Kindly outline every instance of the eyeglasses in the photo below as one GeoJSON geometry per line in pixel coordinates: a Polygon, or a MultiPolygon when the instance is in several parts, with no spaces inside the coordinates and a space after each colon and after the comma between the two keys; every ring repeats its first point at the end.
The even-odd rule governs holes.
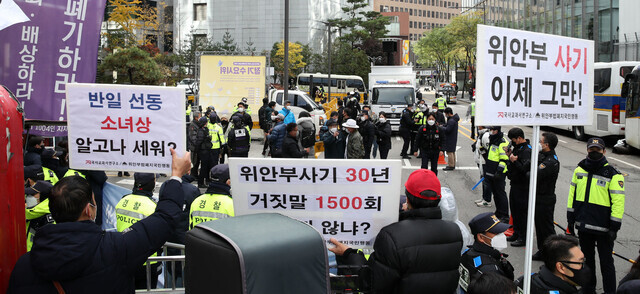
{"type": "Polygon", "coordinates": [[[585,261],[583,260],[578,262],[572,261],[559,261],[562,263],[566,266],[569,267],[567,264],[576,264],[581,266],[577,269],[582,269],[584,267],[585,263],[585,261]]]}

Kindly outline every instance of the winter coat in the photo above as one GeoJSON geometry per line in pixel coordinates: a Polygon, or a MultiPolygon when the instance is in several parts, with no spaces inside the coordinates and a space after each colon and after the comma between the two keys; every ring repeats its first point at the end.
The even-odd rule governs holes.
{"type": "Polygon", "coordinates": [[[268,135],[268,140],[269,140],[272,151],[277,149],[281,149],[282,147],[283,142],[286,135],[286,125],[282,122],[278,122],[273,128],[273,129],[270,135],[268,135]]]}
{"type": "Polygon", "coordinates": [[[457,113],[452,116],[448,119],[445,128],[445,140],[443,146],[443,150],[447,152],[456,152],[458,133],[458,123],[460,119],[457,113]]]}
{"type": "Polygon", "coordinates": [[[325,159],[343,159],[345,151],[346,145],[345,147],[346,134],[338,129],[338,136],[334,137],[332,133],[329,131],[322,133],[321,138],[324,144],[325,154],[325,159]]]}
{"type": "Polygon", "coordinates": [[[157,252],[171,236],[175,225],[180,216],[184,197],[179,181],[171,180],[167,184],[154,213],[148,217],[133,224],[127,233],[103,231],[100,226],[90,221],[68,222],[42,227],[35,236],[32,251],[22,256],[15,265],[9,283],[8,293],[57,293],[52,281],[58,281],[67,293],[134,293],[134,274],[153,252],[157,252]]]}
{"type": "Polygon", "coordinates": [[[519,144],[513,147],[513,155],[518,157],[517,161],[511,162],[510,159],[507,163],[507,175],[510,180],[511,186],[528,187],[530,182],[531,154],[531,147],[528,138],[525,143],[519,144]]]}
{"type": "Polygon", "coordinates": [[[363,146],[368,149],[366,150],[370,150],[373,143],[375,139],[375,135],[376,129],[372,122],[368,120],[365,121],[360,123],[358,131],[359,131],[362,137],[363,142],[363,146]]]}
{"type": "Polygon", "coordinates": [[[363,138],[357,130],[354,132],[349,134],[346,145],[347,151],[347,159],[362,159],[364,156],[364,151],[363,138]]]}
{"type": "Polygon", "coordinates": [[[391,126],[389,121],[385,121],[385,123],[380,123],[379,121],[376,125],[376,140],[380,148],[387,148],[391,149],[391,137],[392,133],[391,126]]]}
{"type": "Polygon", "coordinates": [[[283,122],[285,125],[285,126],[290,123],[295,123],[296,121],[295,114],[291,111],[283,107],[280,111],[285,117],[283,122]]]}
{"type": "MultiPolygon", "coordinates": [[[[540,271],[536,273],[531,276],[531,287],[530,294],[546,294],[550,293],[565,294],[576,294],[580,293],[576,287],[556,276],[545,266],[541,266],[540,271]]],[[[524,288],[523,286],[525,278],[521,277],[515,282],[520,288],[524,288]]]]}
{"type": "Polygon", "coordinates": [[[206,123],[202,124],[203,123],[199,122],[200,127],[198,129],[196,134],[196,138],[194,146],[194,151],[197,152],[201,151],[201,150],[205,151],[211,149],[212,147],[211,137],[208,128],[206,127],[206,123]]]}
{"type": "MultiPolygon", "coordinates": [[[[376,237],[374,245],[374,251],[366,263],[371,271],[361,270],[360,275],[361,282],[371,285],[371,293],[425,293],[425,289],[430,293],[454,293],[457,287],[459,277],[458,268],[461,260],[460,255],[463,244],[462,234],[459,227],[453,222],[442,220],[442,213],[439,207],[413,209],[401,212],[400,221],[389,225],[383,228],[376,237]]],[[[343,263],[352,265],[365,264],[364,256],[350,249],[342,257],[337,259],[339,265],[343,263]]]]}
{"type": "Polygon", "coordinates": [[[291,136],[287,134],[283,142],[282,149],[282,155],[281,153],[282,158],[301,158],[308,155],[308,152],[304,150],[301,150],[300,146],[296,138],[291,136]]]}
{"type": "MultiPolygon", "coordinates": [[[[185,236],[186,232],[189,228],[189,219],[190,207],[193,202],[201,193],[199,189],[193,183],[196,179],[191,175],[187,174],[182,176],[182,182],[181,187],[184,194],[184,201],[181,212],[179,221],[174,233],[168,241],[173,243],[184,244],[185,236]]],[[[166,188],[166,186],[169,181],[164,181],[159,190],[159,194],[163,194],[163,192],[166,188]]]]}
{"type": "Polygon", "coordinates": [[[23,162],[25,167],[26,166],[35,165],[42,166],[41,156],[43,149],[41,149],[30,146],[31,147],[27,147],[27,151],[24,155],[23,162]]]}
{"type": "Polygon", "coordinates": [[[408,131],[412,130],[415,123],[413,119],[413,112],[406,109],[404,109],[400,120],[400,125],[399,130],[402,131],[408,131]]]}
{"type": "Polygon", "coordinates": [[[253,122],[251,116],[246,111],[242,113],[238,112],[233,113],[231,117],[230,121],[233,121],[233,117],[236,116],[240,116],[244,125],[249,127],[250,131],[253,127],[253,122]]]}
{"type": "Polygon", "coordinates": [[[198,124],[196,120],[192,120],[189,125],[188,127],[187,142],[187,147],[189,151],[195,151],[198,149],[196,145],[197,134],[199,128],[198,124]]]}
{"type": "MultiPolygon", "coordinates": [[[[317,134],[316,128],[312,118],[308,117],[303,117],[298,119],[297,123],[298,127],[298,137],[301,141],[303,131],[308,129],[313,131],[314,137],[314,141],[315,139],[315,134],[317,134]]],[[[310,146],[305,146],[305,148],[308,147],[312,147],[310,146]]]]}
{"type": "Polygon", "coordinates": [[[446,139],[443,128],[436,125],[431,126],[427,125],[422,125],[418,130],[416,137],[416,143],[413,148],[412,153],[417,151],[419,149],[428,152],[438,152],[442,151],[443,145],[446,139]]]}

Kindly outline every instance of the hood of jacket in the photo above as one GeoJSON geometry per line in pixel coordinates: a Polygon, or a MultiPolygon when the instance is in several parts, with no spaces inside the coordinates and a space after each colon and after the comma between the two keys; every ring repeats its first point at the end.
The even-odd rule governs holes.
{"type": "Polygon", "coordinates": [[[297,122],[299,126],[300,125],[301,125],[306,128],[313,128],[314,123],[313,122],[312,118],[308,117],[301,117],[303,118],[299,118],[297,122]]]}
{"type": "Polygon", "coordinates": [[[460,121],[460,118],[457,113],[455,114],[451,117],[448,118],[448,120],[453,119],[456,123],[460,121]]]}
{"type": "Polygon", "coordinates": [[[31,258],[32,268],[45,279],[56,280],[71,280],[83,275],[86,270],[92,268],[95,264],[100,242],[104,235],[104,233],[99,226],[90,221],[84,221],[80,222],[70,222],[46,226],[41,228],[35,238],[31,253],[31,258]]]}

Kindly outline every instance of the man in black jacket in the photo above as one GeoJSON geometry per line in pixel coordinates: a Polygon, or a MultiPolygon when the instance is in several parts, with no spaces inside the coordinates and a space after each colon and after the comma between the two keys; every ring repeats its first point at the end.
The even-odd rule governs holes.
{"type": "Polygon", "coordinates": [[[363,138],[364,155],[363,159],[370,159],[371,151],[375,137],[375,127],[371,121],[368,111],[363,111],[360,117],[359,129],[358,130],[363,138]]]}
{"type": "Polygon", "coordinates": [[[477,215],[469,222],[469,226],[474,237],[474,242],[461,257],[460,271],[462,275],[459,284],[462,290],[466,291],[470,283],[477,279],[482,275],[488,273],[495,273],[504,276],[513,282],[514,274],[514,269],[507,259],[508,255],[501,253],[500,250],[504,250],[507,246],[506,237],[503,233],[510,227],[508,224],[500,222],[498,218],[492,212],[488,212],[477,215]]]}
{"type": "Polygon", "coordinates": [[[200,159],[198,156],[196,145],[197,133],[199,128],[198,124],[198,120],[199,120],[201,116],[201,112],[197,111],[193,113],[194,117],[190,123],[188,127],[187,140],[187,150],[191,152],[191,159],[193,166],[190,173],[193,177],[198,178],[198,170],[200,163],[200,159]]]}
{"type": "Polygon", "coordinates": [[[22,256],[15,265],[9,282],[8,293],[57,293],[56,286],[60,286],[66,293],[134,293],[134,272],[154,252],[160,249],[171,236],[182,209],[184,195],[180,186],[180,177],[188,172],[191,166],[189,152],[179,158],[172,148],[172,176],[165,187],[164,193],[160,194],[156,211],[148,217],[134,224],[125,232],[106,232],[93,222],[97,214],[97,209],[89,183],[80,176],[72,176],[61,179],[53,189],[49,204],[52,215],[58,224],[41,228],[35,238],[31,252],[22,256]]]}
{"type": "Polygon", "coordinates": [[[507,175],[510,180],[510,184],[509,201],[513,223],[514,233],[508,239],[513,247],[521,247],[525,245],[525,241],[527,224],[529,185],[530,181],[529,178],[531,163],[531,147],[528,139],[526,139],[523,130],[519,128],[511,128],[508,133],[508,137],[511,141],[512,149],[505,150],[510,159],[507,163],[507,175]]]}
{"type": "MultiPolygon", "coordinates": [[[[585,260],[584,255],[579,246],[579,242],[575,237],[566,235],[553,235],[546,240],[542,249],[544,253],[544,263],[539,272],[531,276],[531,294],[546,294],[550,293],[565,294],[576,294],[580,293],[576,286],[584,285],[588,279],[588,274],[590,270],[585,264],[585,260]]],[[[523,288],[524,281],[524,277],[520,277],[517,281],[518,287],[523,288]]]]}
{"type": "Polygon", "coordinates": [[[282,158],[301,158],[309,154],[307,147],[305,150],[300,150],[300,146],[297,141],[298,127],[296,123],[289,123],[286,127],[287,134],[284,139],[282,147],[282,158]]]}
{"type": "Polygon", "coordinates": [[[42,165],[41,158],[41,154],[44,149],[44,138],[40,136],[34,136],[29,138],[27,147],[26,152],[24,155],[23,162],[24,166],[36,165],[40,166],[42,165]]]}
{"type": "Polygon", "coordinates": [[[198,177],[198,188],[206,188],[205,178],[209,177],[208,176],[206,171],[210,169],[212,165],[211,151],[212,144],[211,140],[211,136],[207,127],[207,123],[208,121],[207,117],[202,117],[197,121],[198,131],[197,129],[196,139],[193,152],[198,153],[198,158],[201,163],[201,171],[198,177]]]}
{"type": "MultiPolygon", "coordinates": [[[[438,205],[441,198],[441,188],[439,180],[431,170],[419,169],[412,173],[405,184],[407,200],[406,210],[400,213],[400,221],[384,227],[377,236],[374,245],[375,250],[366,263],[371,271],[363,269],[358,273],[362,284],[371,286],[371,293],[454,293],[458,283],[459,276],[458,269],[463,241],[460,229],[456,224],[442,219],[442,213],[438,205]]],[[[366,262],[363,255],[332,238],[331,242],[337,246],[329,249],[337,255],[338,264],[362,265],[366,262]]]]}
{"type": "Polygon", "coordinates": [[[536,208],[534,220],[538,250],[533,256],[533,260],[542,260],[542,254],[540,250],[543,246],[545,240],[550,236],[555,234],[553,219],[556,200],[555,190],[560,166],[555,150],[558,143],[558,138],[554,133],[544,132],[539,141],[539,151],[536,198],[536,208]]]}
{"type": "Polygon", "coordinates": [[[413,119],[413,105],[409,103],[403,111],[400,121],[399,132],[402,137],[403,141],[403,146],[401,150],[401,155],[403,159],[410,159],[408,152],[414,149],[413,144],[412,131],[415,123],[413,119]]]}

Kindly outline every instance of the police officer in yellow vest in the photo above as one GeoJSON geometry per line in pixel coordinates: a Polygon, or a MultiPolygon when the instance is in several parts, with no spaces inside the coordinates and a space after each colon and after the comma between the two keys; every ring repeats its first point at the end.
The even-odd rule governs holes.
{"type": "Polygon", "coordinates": [[[66,173],[65,173],[63,177],[75,176],[79,176],[86,179],[86,177],[82,172],[72,169],[68,169],[66,173]]]}
{"type": "Polygon", "coordinates": [[[611,252],[618,232],[620,228],[625,206],[624,178],[618,170],[609,164],[605,156],[606,151],[603,138],[594,137],[589,139],[587,145],[588,156],[579,163],[573,174],[568,197],[567,209],[568,229],[572,235],[577,227],[581,250],[585,256],[585,263],[591,270],[587,285],[582,285],[582,293],[595,293],[596,280],[595,269],[595,247],[597,246],[603,285],[604,293],[616,293],[616,281],[614,262],[611,252]]]}
{"type": "Polygon", "coordinates": [[[439,110],[443,111],[447,106],[446,102],[446,98],[445,98],[441,95],[436,93],[436,96],[435,103],[437,103],[438,107],[439,110]]]}
{"type": "MultiPolygon", "coordinates": [[[[251,115],[252,112],[249,105],[248,104],[248,99],[245,97],[243,97],[240,103],[237,104],[240,104],[241,102],[244,106],[244,112],[250,115],[251,115]]],[[[238,105],[235,105],[233,109],[232,114],[237,112],[238,110],[238,105]]]]}
{"type": "Polygon", "coordinates": [[[38,230],[42,227],[48,224],[54,223],[54,222],[49,209],[49,196],[54,185],[46,181],[37,181],[34,185],[25,189],[25,195],[35,198],[38,203],[37,205],[31,207],[27,207],[25,211],[27,235],[27,251],[30,251],[33,244],[33,239],[38,230]]]}
{"type": "Polygon", "coordinates": [[[191,205],[189,216],[189,227],[190,229],[203,222],[214,220],[221,218],[234,217],[233,201],[231,197],[231,192],[229,172],[229,168],[227,164],[219,164],[211,169],[210,174],[210,183],[206,192],[195,199],[191,205]]]}
{"type": "Polygon", "coordinates": [[[502,222],[509,223],[509,205],[505,187],[505,178],[507,171],[507,163],[509,159],[505,149],[509,146],[509,141],[505,139],[500,126],[493,126],[489,128],[490,132],[489,141],[489,149],[484,156],[486,156],[484,166],[483,164],[484,180],[494,197],[496,209],[495,214],[502,222]]]}
{"type": "Polygon", "coordinates": [[[475,139],[475,131],[476,133],[475,124],[475,101],[472,101],[469,106],[467,112],[466,117],[468,120],[470,116],[471,128],[471,139],[475,139]]]}
{"type": "MultiPolygon", "coordinates": [[[[126,232],[129,227],[135,223],[153,214],[156,208],[156,203],[152,198],[155,187],[155,175],[152,173],[134,173],[134,186],[132,194],[126,195],[120,200],[116,206],[116,227],[118,232],[126,232]]],[[[136,289],[147,289],[146,270],[145,265],[141,265],[141,267],[136,271],[135,278],[136,289]]],[[[151,262],[151,288],[155,289],[157,285],[159,262],[151,262]]],[[[156,252],[151,256],[157,256],[156,252]]]]}
{"type": "Polygon", "coordinates": [[[211,163],[210,167],[216,166],[219,162],[220,155],[222,149],[227,143],[223,129],[220,124],[220,120],[216,113],[212,112],[209,117],[209,121],[207,125],[207,128],[211,137],[212,146],[211,149],[211,163]]]}

